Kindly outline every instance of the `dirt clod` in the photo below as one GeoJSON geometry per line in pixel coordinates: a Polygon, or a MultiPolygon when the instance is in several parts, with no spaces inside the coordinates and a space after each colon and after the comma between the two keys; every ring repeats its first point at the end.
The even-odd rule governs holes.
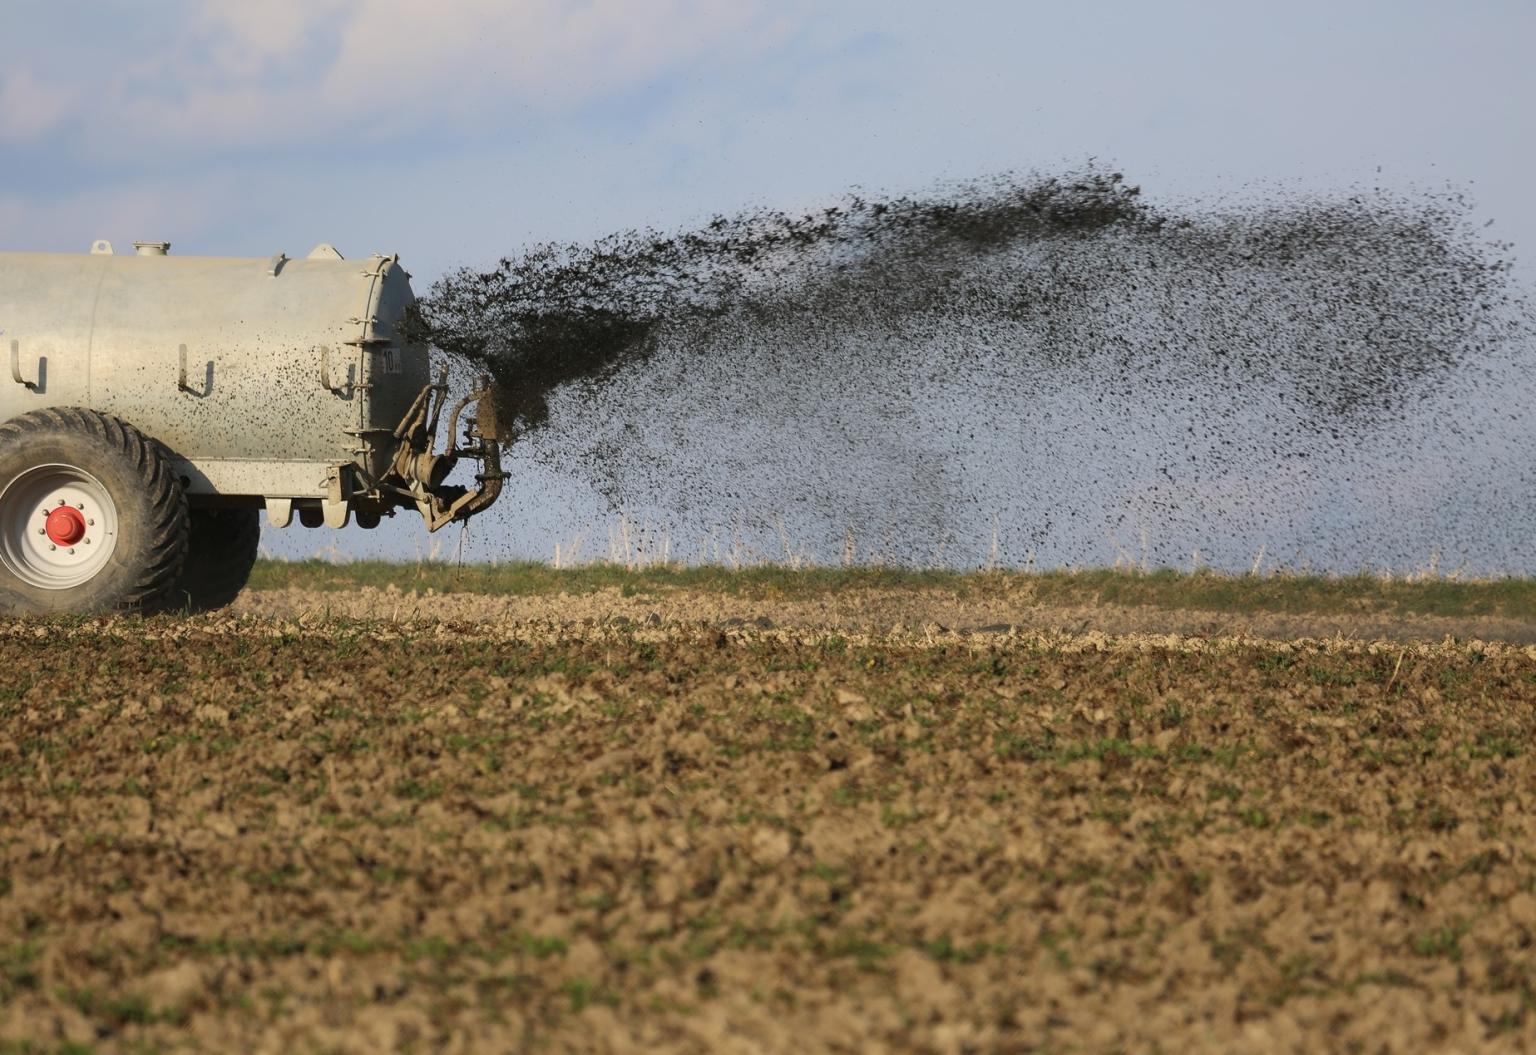
{"type": "Polygon", "coordinates": [[[0,623],[0,1036],[21,1051],[88,1043],[97,1051],[307,1050],[860,1051],[1498,1049],[1534,1028],[1536,649],[1494,642],[1431,643],[1015,629],[1007,634],[817,626],[504,619],[459,622],[246,615],[50,624],[0,623]]]}

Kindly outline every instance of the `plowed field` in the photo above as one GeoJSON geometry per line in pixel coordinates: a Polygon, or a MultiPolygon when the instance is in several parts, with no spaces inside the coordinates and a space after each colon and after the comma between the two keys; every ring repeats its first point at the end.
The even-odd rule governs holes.
{"type": "Polygon", "coordinates": [[[1417,1051],[1520,1046],[1536,1029],[1536,650],[1500,644],[1423,644],[1025,631],[859,630],[686,622],[422,621],[255,614],[233,617],[0,624],[0,1052],[764,1051],[1417,1051]]]}

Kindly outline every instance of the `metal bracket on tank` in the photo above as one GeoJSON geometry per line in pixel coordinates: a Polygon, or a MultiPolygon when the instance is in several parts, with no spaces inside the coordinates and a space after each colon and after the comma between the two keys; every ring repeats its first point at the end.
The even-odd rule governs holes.
{"type": "Polygon", "coordinates": [[[370,348],[376,346],[393,344],[393,338],[379,335],[375,332],[379,322],[377,318],[371,317],[366,319],[350,318],[349,323],[362,326],[364,331],[361,336],[345,340],[343,344],[364,348],[370,348]]]}
{"type": "Polygon", "coordinates": [[[368,258],[360,272],[365,277],[377,277],[390,267],[398,263],[399,258],[398,253],[388,255],[375,253],[368,258]]]}
{"type": "Polygon", "coordinates": [[[335,529],[343,528],[349,523],[351,515],[350,490],[347,478],[347,466],[334,466],[329,469],[326,484],[326,497],[322,499],[321,506],[326,526],[335,529]]]}

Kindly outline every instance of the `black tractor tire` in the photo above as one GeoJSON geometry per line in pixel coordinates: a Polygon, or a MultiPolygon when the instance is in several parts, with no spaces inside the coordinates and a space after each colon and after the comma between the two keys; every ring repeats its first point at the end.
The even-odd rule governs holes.
{"type": "Polygon", "coordinates": [[[197,612],[212,611],[229,605],[247,584],[258,553],[260,537],[260,513],[253,509],[194,509],[190,516],[191,527],[187,556],[180,575],[167,595],[166,604],[170,609],[197,612]]]}
{"type": "Polygon", "coordinates": [[[18,616],[153,610],[177,579],[187,551],[189,515],[185,496],[165,450],[134,427],[113,416],[82,408],[53,408],[30,412],[0,425],[0,611],[18,616]]]}

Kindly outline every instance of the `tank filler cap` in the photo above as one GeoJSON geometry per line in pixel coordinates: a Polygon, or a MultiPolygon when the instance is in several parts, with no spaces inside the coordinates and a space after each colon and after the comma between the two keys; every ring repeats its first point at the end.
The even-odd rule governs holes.
{"type": "Polygon", "coordinates": [[[114,250],[111,242],[107,240],[96,240],[92,245],[90,252],[93,255],[114,255],[114,250]]]}
{"type": "Polygon", "coordinates": [[[133,242],[136,254],[140,256],[167,256],[171,245],[169,242],[133,242]]]}

